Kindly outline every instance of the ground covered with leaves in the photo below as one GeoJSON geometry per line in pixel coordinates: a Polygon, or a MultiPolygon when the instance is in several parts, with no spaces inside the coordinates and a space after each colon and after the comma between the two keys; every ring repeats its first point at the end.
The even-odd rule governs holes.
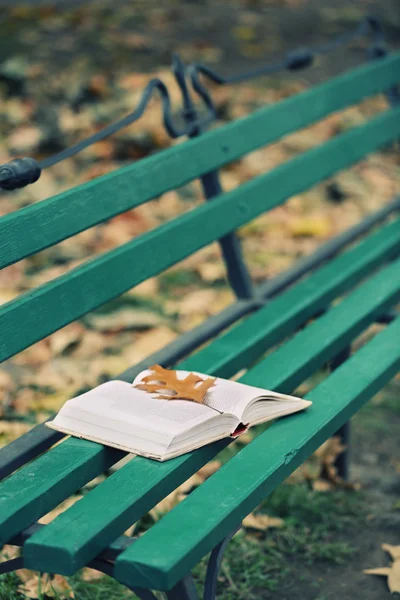
{"type": "MultiPolygon", "coordinates": [[[[276,57],[297,45],[318,43],[352,26],[373,8],[382,14],[392,44],[397,45],[400,25],[394,2],[339,2],[334,12],[324,1],[187,3],[170,2],[160,5],[121,2],[117,10],[107,2],[67,9],[20,7],[2,10],[0,25],[3,59],[0,68],[0,162],[21,155],[43,158],[65,148],[134,109],[149,78],[157,75],[170,87],[174,109],[178,113],[181,99],[168,66],[172,50],[179,50],[186,61],[200,60],[226,73],[261,65],[264,56],[276,57]]],[[[390,564],[379,544],[399,544],[394,531],[399,530],[400,456],[396,436],[400,422],[399,381],[392,384],[355,418],[352,480],[360,483],[360,489],[347,489],[332,470],[332,461],[341,449],[334,440],[328,443],[266,501],[247,521],[230,545],[220,578],[220,596],[223,600],[257,598],[325,599],[362,597],[372,600],[388,596],[386,580],[365,575],[362,570],[390,564]]],[[[218,246],[211,246],[31,347],[0,366],[0,445],[5,445],[61,407],[65,400],[114,376],[228,305],[232,300],[218,246]]],[[[322,243],[383,205],[399,192],[400,166],[398,151],[389,147],[243,227],[239,233],[255,283],[275,275],[322,243]]],[[[138,235],[204,202],[200,184],[195,182],[1,271],[0,276],[0,300],[1,304],[138,235]]],[[[37,183],[18,192],[0,194],[0,214],[5,214],[157,152],[172,144],[161,123],[159,102],[153,102],[140,122],[89,148],[76,157],[45,171],[37,183]]],[[[232,87],[212,89],[221,123],[243,116],[260,107],[272,104],[363,60],[366,44],[358,40],[347,52],[320,60],[312,71],[294,77],[283,74],[232,87]]],[[[221,182],[227,191],[386,109],[383,97],[360,104],[252,154],[221,171],[221,182]]],[[[68,582],[62,578],[50,579],[26,571],[0,578],[0,600],[50,597],[95,600],[126,598],[126,592],[114,582],[86,570],[68,582]]],[[[142,532],[230,456],[226,453],[151,511],[135,528],[142,532]]],[[[199,582],[204,578],[205,561],[195,571],[199,582]]],[[[72,502],[100,482],[101,478],[87,486],[72,502]]],[[[309,382],[298,393],[305,393],[315,382],[309,382]]],[[[47,522],[66,506],[45,517],[47,522]]]]}

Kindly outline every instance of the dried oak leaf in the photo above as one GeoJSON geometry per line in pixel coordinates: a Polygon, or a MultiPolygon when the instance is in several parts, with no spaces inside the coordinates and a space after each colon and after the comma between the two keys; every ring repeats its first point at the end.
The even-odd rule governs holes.
{"type": "Polygon", "coordinates": [[[271,517],[267,515],[263,514],[257,514],[251,513],[245,517],[242,523],[243,527],[260,531],[264,531],[270,528],[277,528],[281,527],[285,524],[282,518],[276,517],[271,517]]]}
{"type": "Polygon", "coordinates": [[[391,593],[400,593],[400,546],[394,546],[387,544],[382,544],[382,549],[389,553],[393,561],[389,567],[376,568],[364,570],[364,573],[373,575],[377,575],[386,576],[388,579],[388,586],[391,593]]]}
{"type": "Polygon", "coordinates": [[[23,569],[16,572],[23,583],[18,587],[18,592],[28,598],[35,600],[38,600],[44,596],[52,598],[56,598],[60,600],[74,599],[75,596],[66,579],[60,575],[56,575],[53,577],[46,575],[40,575],[24,569],[23,569]]]}
{"type": "Polygon", "coordinates": [[[158,364],[148,368],[153,373],[143,378],[141,383],[135,385],[135,388],[157,394],[158,399],[165,399],[169,400],[182,399],[193,401],[199,403],[203,403],[206,393],[215,383],[216,379],[211,377],[204,379],[194,373],[190,373],[183,379],[179,379],[176,371],[165,369],[158,364]],[[168,392],[163,395],[163,391],[168,392]]]}

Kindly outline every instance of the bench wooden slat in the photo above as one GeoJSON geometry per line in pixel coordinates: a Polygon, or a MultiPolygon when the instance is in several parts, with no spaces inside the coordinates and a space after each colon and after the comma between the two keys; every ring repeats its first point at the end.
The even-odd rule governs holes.
{"type": "Polygon", "coordinates": [[[41,202],[22,209],[0,219],[0,268],[44,249],[114,216],[137,206],[183,184],[213,169],[218,168],[260,147],[271,143],[290,133],[308,125],[333,112],[387,89],[400,80],[400,53],[366,65],[349,73],[283,101],[276,105],[262,109],[249,116],[151,157],[41,202]]]}
{"type": "MultiPolygon", "coordinates": [[[[221,449],[220,442],[212,453],[210,446],[180,457],[175,465],[173,460],[161,464],[141,458],[134,459],[91,492],[81,501],[69,509],[46,528],[36,534],[26,543],[24,551],[25,564],[28,568],[70,575],[83,566],[154,505],[169,493],[191,473],[197,456],[197,466],[204,464],[204,460],[221,449]]],[[[327,360],[333,357],[381,313],[392,306],[400,297],[400,259],[370,279],[334,308],[247,373],[240,381],[264,387],[290,392],[327,360]]]]}
{"type": "MultiPolygon", "coordinates": [[[[72,491],[99,474],[103,469],[103,461],[113,461],[114,454],[110,457],[110,449],[95,444],[85,443],[72,439],[67,439],[54,449],[24,467],[17,473],[0,485],[0,509],[0,543],[9,530],[15,533],[17,524],[22,528],[28,526],[34,513],[36,519],[52,508],[49,498],[45,504],[39,504],[39,499],[51,491],[58,498],[64,494],[66,489],[63,478],[67,479],[72,491]],[[17,489],[22,480],[36,482],[24,491],[23,505],[13,503],[12,498],[13,489],[17,489]],[[11,522],[12,529],[2,529],[2,515],[11,522]],[[89,463],[84,482],[80,468],[89,463]],[[10,484],[12,494],[3,497],[2,490],[8,491],[10,484]],[[79,456],[78,464],[70,460],[70,456],[79,456]],[[40,476],[40,489],[36,490],[36,483],[40,476]],[[26,519],[22,519],[22,513],[26,514],[26,519]],[[43,514],[37,515],[39,509],[43,514]]],[[[293,289],[298,290],[296,295],[290,289],[270,302],[264,310],[264,323],[259,325],[267,341],[262,346],[262,352],[269,347],[269,340],[276,341],[283,328],[289,334],[285,321],[285,313],[293,331],[309,316],[307,300],[308,295],[312,293],[313,301],[319,305],[321,297],[327,302],[333,299],[346,288],[357,283],[362,276],[398,251],[400,247],[400,218],[376,233],[372,234],[357,246],[345,252],[293,289]],[[316,285],[312,283],[316,276],[316,285]],[[316,287],[313,293],[311,287],[316,287]]],[[[202,370],[214,375],[214,362],[213,343],[219,343],[218,339],[211,343],[201,361],[202,370]]],[[[223,365],[227,376],[231,375],[238,369],[234,354],[230,353],[233,369],[229,372],[228,365],[223,365]]],[[[239,323],[236,327],[241,338],[245,338],[248,320],[239,323]]],[[[261,347],[260,335],[254,338],[249,337],[248,351],[252,352],[251,339],[261,347]]],[[[187,472],[187,477],[191,475],[198,467],[197,457],[187,472]]],[[[202,459],[203,464],[209,460],[208,449],[202,459]]],[[[176,478],[176,486],[186,478],[176,478]]],[[[188,368],[196,368],[191,364],[188,359],[188,368]]],[[[213,446],[215,455],[219,446],[213,446]]],[[[236,351],[240,353],[240,347],[236,345],[236,351]]],[[[179,473],[183,473],[181,467],[179,473]]]]}
{"type": "Polygon", "coordinates": [[[124,292],[146,279],[157,274],[197,250],[283,202],[292,195],[300,192],[341,169],[359,160],[365,155],[397,138],[400,134],[400,106],[380,115],[364,125],[339,136],[301,155],[272,171],[183,215],[136,239],[94,259],[0,307],[0,362],[10,357],[39,340],[124,292]]]}
{"type": "Polygon", "coordinates": [[[0,546],[48,512],[86,483],[121,459],[125,454],[120,451],[104,447],[89,441],[70,438],[67,444],[61,443],[50,451],[44,454],[0,484],[0,546]],[[51,473],[51,478],[46,475],[51,473]]]}
{"type": "Polygon", "coordinates": [[[169,589],[227,534],[260,502],[278,486],[283,480],[344,423],[396,373],[400,366],[400,318],[398,318],[318,386],[307,397],[315,403],[309,410],[278,421],[241,451],[126,551],[119,556],[116,562],[115,577],[122,582],[155,589],[169,589]]]}
{"type": "Polygon", "coordinates": [[[332,300],[372,271],[384,259],[382,252],[387,244],[388,250],[387,258],[398,255],[400,248],[400,218],[368,237],[351,249],[319,269],[308,277],[279,296],[278,300],[268,302],[266,306],[258,310],[246,319],[245,326],[241,325],[232,328],[185,361],[185,369],[206,372],[212,364],[214,376],[230,377],[241,369],[252,363],[269,347],[278,342],[312,316],[325,307],[332,300]]]}

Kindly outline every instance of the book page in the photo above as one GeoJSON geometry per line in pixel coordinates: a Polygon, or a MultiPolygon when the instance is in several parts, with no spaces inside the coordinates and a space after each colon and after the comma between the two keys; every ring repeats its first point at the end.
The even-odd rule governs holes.
{"type": "MultiPolygon", "coordinates": [[[[264,406],[262,410],[263,414],[274,414],[282,410],[286,410],[288,407],[277,407],[275,402],[288,402],[290,406],[296,406],[293,403],[301,402],[301,400],[291,396],[280,394],[276,392],[243,384],[239,382],[220,378],[216,378],[215,385],[209,389],[205,395],[204,402],[205,405],[220,413],[228,413],[233,415],[241,421],[247,423],[249,420],[246,409],[247,409],[256,402],[262,402],[264,406]]],[[[152,371],[146,370],[139,374],[135,380],[134,384],[138,383],[147,375],[152,371]]],[[[177,377],[182,380],[188,375],[189,371],[177,370],[177,377]]],[[[205,380],[208,375],[195,372],[205,380]]]]}
{"type": "MultiPolygon", "coordinates": [[[[203,406],[205,405],[217,412],[222,413],[228,413],[233,415],[240,419],[246,407],[252,401],[259,395],[260,390],[240,383],[220,378],[216,378],[215,385],[206,392],[203,406]]],[[[134,385],[141,382],[144,377],[152,372],[148,370],[140,373],[134,381],[134,385]]],[[[189,371],[177,370],[177,377],[182,380],[188,375],[189,371]]],[[[198,372],[195,373],[205,379],[209,376],[198,372]]],[[[184,401],[189,404],[195,404],[192,402],[184,401]]],[[[265,393],[265,390],[260,391],[265,393]]]]}
{"type": "Polygon", "coordinates": [[[139,427],[144,430],[173,434],[192,428],[215,416],[215,412],[205,405],[183,400],[162,400],[153,398],[151,394],[133,387],[130,383],[119,381],[110,381],[66,403],[65,408],[69,414],[73,414],[74,404],[79,410],[94,414],[110,421],[110,427],[115,428],[115,422],[119,422],[124,425],[139,427]]]}

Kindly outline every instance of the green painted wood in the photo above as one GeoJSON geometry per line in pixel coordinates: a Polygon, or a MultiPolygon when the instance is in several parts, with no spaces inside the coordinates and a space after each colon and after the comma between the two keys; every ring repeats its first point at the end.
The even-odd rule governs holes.
{"type": "MultiPolygon", "coordinates": [[[[141,458],[133,460],[88,494],[85,498],[58,517],[47,527],[31,537],[24,547],[24,559],[26,568],[70,575],[82,567],[158,502],[220,450],[228,442],[224,440],[214,446],[207,447],[161,464],[141,458]]],[[[241,380],[251,384],[290,392],[321,365],[334,356],[342,349],[380,314],[389,308],[400,299],[400,259],[371,278],[337,306],[245,375],[241,380]]]]}
{"type": "Polygon", "coordinates": [[[308,395],[313,404],[307,411],[277,421],[267,430],[241,451],[126,551],[121,554],[116,561],[115,576],[121,582],[146,588],[169,589],[227,534],[333,433],[344,423],[400,369],[400,317],[386,329],[365,346],[308,395]]]}
{"type": "Polygon", "coordinates": [[[400,106],[374,118],[369,123],[339,136],[301,155],[272,171],[183,215],[136,239],[94,259],[0,307],[0,362],[11,356],[148,278],[155,275],[209,243],[232,231],[262,213],[282,203],[288,198],[360,159],[365,155],[400,135],[400,106]]]}
{"type": "MultiPolygon", "coordinates": [[[[306,287],[302,283],[297,286],[298,293],[293,296],[291,289],[270,302],[271,312],[265,314],[265,321],[262,326],[265,333],[266,341],[261,347],[260,336],[252,337],[254,344],[258,344],[259,354],[280,337],[283,330],[287,334],[297,328],[308,316],[308,295],[318,307],[323,297],[325,303],[343,292],[345,288],[355,284],[369,271],[398,252],[400,241],[400,220],[386,226],[343,254],[309,277],[306,287]],[[291,324],[290,332],[285,320],[286,311],[288,320],[291,324]],[[297,306],[297,313],[292,309],[297,306]],[[316,284],[312,283],[316,277],[316,284]]],[[[20,511],[27,509],[28,522],[43,491],[49,490],[66,497],[63,478],[67,478],[72,488],[77,489],[80,484],[80,472],[76,470],[75,460],[70,460],[71,455],[80,457],[79,468],[92,460],[113,460],[109,455],[110,449],[68,438],[60,446],[55,455],[53,449],[6,480],[7,486],[13,485],[17,490],[23,480],[36,479],[34,487],[26,491],[23,505],[20,511]],[[39,491],[34,490],[40,480],[39,491]],[[15,485],[13,479],[18,476],[15,485]],[[71,479],[78,476],[78,480],[71,479]]],[[[201,369],[212,374],[220,365],[213,351],[213,343],[219,343],[218,338],[207,348],[206,355],[201,353],[201,369]]],[[[198,456],[204,465],[209,459],[208,450],[202,450],[195,458],[190,460],[187,477],[198,469],[198,456]]],[[[11,518],[13,527],[16,523],[20,507],[16,505],[17,512],[13,515],[12,501],[8,501],[7,510],[2,505],[6,518],[11,518]]],[[[246,337],[247,323],[249,323],[249,332],[254,329],[249,320],[240,323],[236,326],[241,332],[238,338],[243,341],[246,337]]],[[[229,373],[229,366],[224,364],[225,376],[232,375],[237,369],[234,352],[228,351],[233,366],[229,373]]],[[[176,486],[186,478],[181,475],[187,466],[179,466],[176,486]]],[[[182,367],[195,368],[191,357],[187,363],[183,363],[182,367]]],[[[246,342],[247,352],[253,352],[251,343],[246,342]]],[[[1,516],[0,518],[0,540],[3,539],[1,516]]],[[[241,348],[237,343],[236,351],[241,354],[241,348]]],[[[215,455],[219,446],[212,446],[215,455]]],[[[2,496],[3,484],[0,484],[0,497],[2,496]]],[[[22,527],[26,521],[20,520],[22,527]]]]}
{"type": "Polygon", "coordinates": [[[101,446],[92,442],[71,438],[52,449],[18,471],[12,476],[0,483],[0,547],[18,533],[40,518],[89,481],[107,469],[125,455],[123,452],[101,446]]]}
{"type": "Polygon", "coordinates": [[[59,242],[64,239],[184,184],[193,179],[213,169],[218,168],[262,146],[266,145],[331,113],[387,89],[400,80],[400,54],[394,54],[388,58],[368,64],[312,89],[285,100],[279,104],[261,109],[250,116],[239,120],[185,143],[46,200],[25,208],[0,219],[0,268],[10,264],[59,242]]]}
{"type": "Polygon", "coordinates": [[[277,343],[326,306],[348,288],[354,285],[386,259],[398,255],[400,244],[400,218],[365,239],[356,246],[332,260],[305,279],[278,296],[245,320],[214,340],[208,345],[184,361],[186,369],[207,372],[212,364],[213,375],[229,378],[241,369],[250,365],[273,344],[277,343]]]}

